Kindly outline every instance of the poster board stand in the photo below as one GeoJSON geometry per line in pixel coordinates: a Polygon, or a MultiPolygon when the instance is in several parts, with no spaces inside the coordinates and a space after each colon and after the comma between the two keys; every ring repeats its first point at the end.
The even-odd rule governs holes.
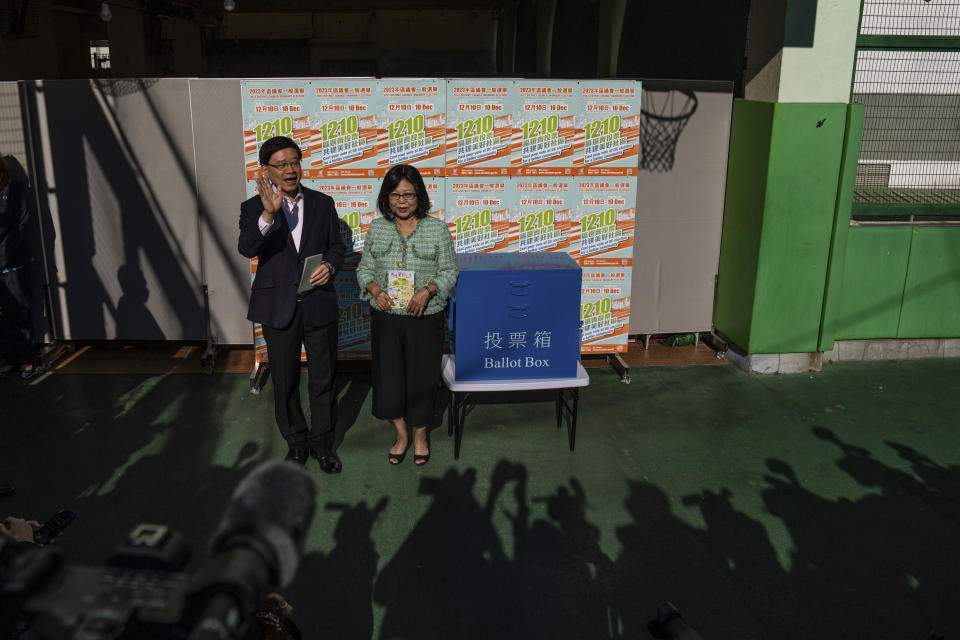
{"type": "MultiPolygon", "coordinates": [[[[361,251],[364,227],[375,215],[376,182],[391,166],[400,163],[415,165],[424,177],[432,212],[450,227],[459,253],[566,252],[583,270],[580,294],[580,354],[604,356],[626,384],[630,378],[622,354],[627,351],[631,306],[634,234],[639,206],[637,186],[641,141],[641,84],[638,80],[447,79],[429,78],[320,78],[243,80],[242,86],[244,165],[248,197],[253,195],[259,166],[258,148],[266,140],[279,134],[292,138],[302,149],[303,180],[308,186],[333,193],[340,217],[353,233],[356,254],[361,251]]],[[[354,295],[356,281],[339,285],[341,359],[369,358],[369,342],[363,302],[354,295]]],[[[254,326],[255,366],[251,374],[251,390],[256,392],[267,358],[265,343],[254,326]]]]}

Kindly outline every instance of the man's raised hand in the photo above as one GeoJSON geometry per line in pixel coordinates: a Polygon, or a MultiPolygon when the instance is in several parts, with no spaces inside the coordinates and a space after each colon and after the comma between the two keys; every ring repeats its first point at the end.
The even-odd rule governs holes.
{"type": "Polygon", "coordinates": [[[256,190],[260,197],[263,208],[263,215],[264,221],[272,224],[275,214],[280,210],[282,203],[282,195],[278,190],[274,190],[272,183],[262,174],[257,178],[256,185],[256,190]]]}

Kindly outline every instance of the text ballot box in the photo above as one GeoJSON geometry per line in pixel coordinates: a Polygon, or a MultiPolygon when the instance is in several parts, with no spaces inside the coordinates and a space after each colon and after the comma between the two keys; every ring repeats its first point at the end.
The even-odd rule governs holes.
{"type": "Polygon", "coordinates": [[[450,325],[453,330],[452,348],[456,358],[456,376],[458,381],[561,378],[576,378],[580,349],[579,314],[581,290],[581,268],[568,254],[554,252],[532,252],[528,253],[475,253],[457,255],[459,274],[455,296],[450,305],[450,325]]]}

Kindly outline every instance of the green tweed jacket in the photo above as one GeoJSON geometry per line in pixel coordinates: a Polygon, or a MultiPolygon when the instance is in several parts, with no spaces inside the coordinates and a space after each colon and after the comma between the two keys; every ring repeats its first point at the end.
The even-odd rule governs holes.
{"type": "MultiPolygon", "coordinates": [[[[374,219],[364,240],[364,248],[357,272],[361,298],[377,308],[373,298],[365,287],[371,282],[375,282],[385,291],[388,287],[387,276],[389,270],[414,270],[415,290],[419,290],[432,283],[437,288],[437,294],[430,299],[423,313],[429,315],[442,311],[458,276],[454,241],[446,224],[439,219],[429,216],[420,219],[415,229],[407,238],[403,238],[396,223],[378,216],[374,219]]],[[[394,307],[388,312],[400,315],[410,315],[402,308],[394,307]]]]}

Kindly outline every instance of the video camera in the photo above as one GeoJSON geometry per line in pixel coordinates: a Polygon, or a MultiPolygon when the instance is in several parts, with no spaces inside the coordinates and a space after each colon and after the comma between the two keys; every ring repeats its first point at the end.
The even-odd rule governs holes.
{"type": "Polygon", "coordinates": [[[257,467],[239,483],[210,542],[207,556],[195,574],[182,573],[189,558],[189,548],[182,535],[163,525],[140,524],[134,528],[103,567],[66,565],[63,554],[55,548],[20,544],[11,552],[2,548],[8,541],[0,539],[0,553],[7,558],[0,570],[0,628],[4,640],[28,624],[31,637],[45,640],[144,639],[187,638],[191,640],[257,638],[262,634],[253,614],[269,592],[292,581],[315,510],[316,484],[311,476],[292,463],[268,462],[257,467]]]}

